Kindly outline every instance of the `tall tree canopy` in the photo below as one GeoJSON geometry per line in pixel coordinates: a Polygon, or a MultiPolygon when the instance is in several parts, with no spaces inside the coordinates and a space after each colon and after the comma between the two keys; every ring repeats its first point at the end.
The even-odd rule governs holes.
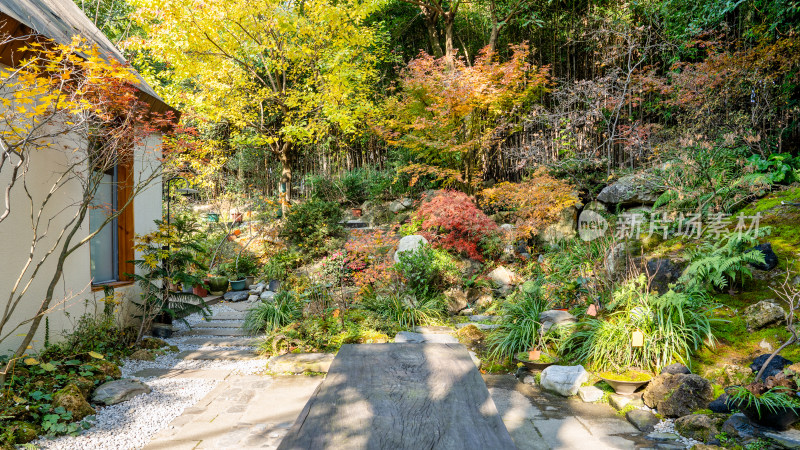
{"type": "Polygon", "coordinates": [[[233,129],[232,141],[240,145],[265,147],[281,160],[282,166],[281,184],[286,187],[286,200],[290,197],[292,163],[304,146],[316,144],[332,134],[353,138],[365,128],[359,126],[373,107],[372,88],[379,75],[377,64],[386,57],[382,35],[374,28],[364,25],[364,20],[377,6],[370,2],[314,0],[299,3],[270,0],[255,2],[244,0],[205,1],[201,0],[132,0],[137,9],[136,20],[145,30],[148,39],[134,42],[134,47],[145,50],[152,57],[168,64],[170,86],[167,98],[209,121],[229,123],[233,129]]]}

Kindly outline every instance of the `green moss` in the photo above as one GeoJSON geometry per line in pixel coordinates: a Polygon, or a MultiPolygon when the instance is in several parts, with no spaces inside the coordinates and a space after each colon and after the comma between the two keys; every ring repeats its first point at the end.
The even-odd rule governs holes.
{"type": "Polygon", "coordinates": [[[620,381],[645,381],[649,380],[653,377],[649,374],[638,371],[633,370],[629,370],[621,373],[609,372],[603,372],[598,374],[598,376],[611,380],[620,381]]]}

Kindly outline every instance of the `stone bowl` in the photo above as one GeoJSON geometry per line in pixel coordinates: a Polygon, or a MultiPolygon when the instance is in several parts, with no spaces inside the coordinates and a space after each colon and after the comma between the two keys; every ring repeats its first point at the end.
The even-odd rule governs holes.
{"type": "Polygon", "coordinates": [[[597,376],[599,377],[613,388],[617,394],[624,395],[630,395],[632,394],[641,387],[649,383],[650,379],[642,381],[629,381],[617,380],[606,378],[600,375],[597,376]]]}
{"type": "Polygon", "coordinates": [[[521,360],[515,357],[513,362],[522,364],[529,370],[533,370],[540,371],[550,366],[558,363],[559,359],[557,358],[553,358],[553,361],[548,363],[540,362],[526,361],[528,360],[521,360]]]}

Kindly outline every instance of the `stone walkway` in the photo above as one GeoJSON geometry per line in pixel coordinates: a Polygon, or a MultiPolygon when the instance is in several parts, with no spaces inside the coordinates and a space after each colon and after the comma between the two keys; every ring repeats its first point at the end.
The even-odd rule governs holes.
{"type": "MultiPolygon", "coordinates": [[[[229,370],[209,369],[185,370],[147,369],[135,374],[141,377],[204,379],[218,380],[219,384],[199,402],[172,421],[168,427],[158,432],[144,449],[150,450],[211,449],[271,449],[276,448],[322,381],[324,376],[290,375],[286,376],[238,375],[229,370]]],[[[483,375],[491,396],[516,446],[520,449],[666,449],[683,448],[672,443],[658,443],[648,440],[627,421],[606,404],[583,403],[578,397],[564,398],[520,382],[513,375],[483,375]]],[[[181,352],[177,356],[185,360],[237,360],[259,358],[252,347],[258,340],[244,335],[240,328],[249,304],[245,302],[228,304],[235,312],[221,313],[202,326],[196,326],[190,331],[182,333],[187,344],[200,345],[200,349],[181,352]]],[[[454,330],[441,327],[421,327],[405,337],[412,342],[421,335],[424,340],[453,339],[450,335],[454,330]]]]}
{"type": "MultiPolygon", "coordinates": [[[[203,379],[217,380],[219,384],[193,407],[187,409],[164,429],[155,435],[145,449],[151,450],[212,449],[273,449],[277,446],[321,381],[323,377],[295,376],[239,375],[230,370],[206,369],[187,370],[147,369],[134,374],[140,377],[203,379]]],[[[263,359],[265,370],[267,360],[260,357],[252,346],[257,345],[258,340],[248,336],[241,329],[247,309],[253,306],[250,302],[225,304],[230,308],[237,311],[220,313],[206,322],[193,326],[192,330],[177,334],[176,337],[194,336],[183,341],[188,344],[202,346],[198,349],[179,353],[175,356],[182,360],[213,361],[231,361],[263,359]]]]}

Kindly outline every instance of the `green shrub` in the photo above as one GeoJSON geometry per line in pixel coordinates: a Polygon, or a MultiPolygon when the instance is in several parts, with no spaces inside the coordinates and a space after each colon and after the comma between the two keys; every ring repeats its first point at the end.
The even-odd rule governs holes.
{"type": "Polygon", "coordinates": [[[491,357],[497,360],[508,358],[518,353],[534,348],[542,349],[544,343],[541,330],[540,314],[551,306],[541,293],[541,280],[537,280],[534,285],[514,299],[506,301],[501,307],[499,314],[505,318],[500,326],[491,332],[487,339],[491,357]]]}
{"type": "Polygon", "coordinates": [[[333,237],[338,237],[342,235],[343,230],[339,222],[342,218],[342,211],[337,203],[313,199],[312,200],[293,206],[287,215],[286,222],[282,232],[292,244],[296,245],[304,252],[313,257],[324,253],[326,246],[326,241],[333,237]]]}
{"type": "Polygon", "coordinates": [[[131,345],[136,341],[136,330],[131,327],[122,328],[117,325],[113,315],[102,315],[96,316],[89,314],[84,314],[78,320],[71,331],[65,333],[61,340],[51,344],[42,353],[42,358],[48,360],[53,359],[68,358],[93,351],[105,356],[107,360],[117,360],[129,354],[131,345]]]}
{"type": "Polygon", "coordinates": [[[399,257],[400,261],[393,266],[395,271],[404,279],[406,288],[417,297],[427,297],[437,295],[445,290],[447,286],[447,281],[458,277],[458,269],[454,258],[446,251],[439,249],[435,249],[425,244],[413,251],[402,252],[399,257]]]}
{"type": "Polygon", "coordinates": [[[256,307],[248,310],[243,327],[245,331],[251,334],[257,334],[264,331],[273,331],[298,319],[301,315],[302,309],[293,292],[289,291],[283,291],[275,295],[272,301],[263,302],[259,302],[256,307]]]}

